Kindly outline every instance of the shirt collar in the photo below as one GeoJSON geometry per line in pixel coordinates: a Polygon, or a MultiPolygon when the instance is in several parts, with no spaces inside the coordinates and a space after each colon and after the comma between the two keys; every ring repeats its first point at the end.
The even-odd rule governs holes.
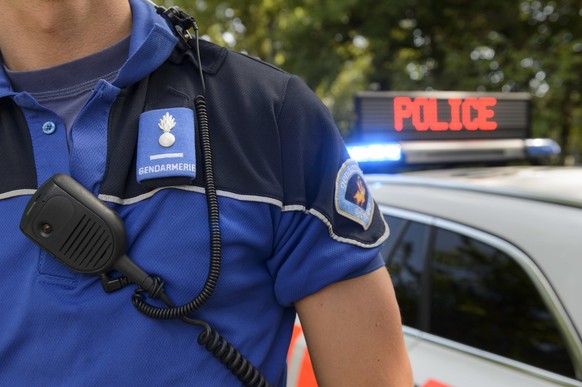
{"type": "Polygon", "coordinates": [[[163,18],[159,15],[153,7],[144,0],[129,0],[132,11],[132,31],[130,39],[129,55],[127,60],[120,70],[117,77],[112,83],[118,87],[123,87],[133,83],[143,78],[148,75],[165,62],[175,47],[177,40],[170,27],[163,18]]]}

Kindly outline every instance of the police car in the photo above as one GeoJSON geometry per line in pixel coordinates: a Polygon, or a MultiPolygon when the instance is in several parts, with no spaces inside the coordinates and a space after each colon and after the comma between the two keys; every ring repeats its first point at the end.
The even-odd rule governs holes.
{"type": "Polygon", "coordinates": [[[582,304],[580,300],[580,274],[582,270],[582,242],[580,238],[582,227],[582,168],[534,167],[503,167],[495,168],[461,169],[409,173],[395,176],[371,176],[368,184],[391,228],[391,236],[382,251],[396,291],[405,327],[405,334],[416,382],[422,385],[432,380],[451,386],[582,386],[582,304]]]}
{"type": "MultiPolygon", "coordinates": [[[[391,228],[391,235],[381,250],[394,285],[401,311],[404,335],[413,369],[415,384],[422,387],[559,386],[582,386],[582,307],[580,287],[582,268],[582,167],[521,165],[525,159],[540,165],[539,158],[558,153],[560,148],[551,140],[529,139],[529,99],[528,95],[437,93],[425,94],[367,93],[359,99],[360,132],[375,132],[389,132],[397,141],[370,144],[360,140],[349,149],[352,157],[359,158],[363,167],[373,172],[396,165],[389,173],[367,174],[367,185],[391,228]],[[453,163],[507,164],[505,166],[457,167],[453,163]]],[[[300,333],[299,326],[289,356],[289,385],[316,385],[300,333]]]]}

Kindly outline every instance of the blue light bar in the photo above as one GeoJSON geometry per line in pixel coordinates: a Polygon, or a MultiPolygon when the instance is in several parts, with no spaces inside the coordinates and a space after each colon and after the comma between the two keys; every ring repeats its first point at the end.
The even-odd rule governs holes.
{"type": "Polygon", "coordinates": [[[378,144],[346,145],[351,158],[359,162],[372,162],[395,161],[401,160],[402,154],[400,145],[393,143],[382,143],[378,144]]]}
{"type": "Polygon", "coordinates": [[[561,148],[554,140],[545,138],[537,138],[533,139],[525,139],[525,146],[527,153],[530,157],[536,157],[555,156],[561,154],[561,148]]]}

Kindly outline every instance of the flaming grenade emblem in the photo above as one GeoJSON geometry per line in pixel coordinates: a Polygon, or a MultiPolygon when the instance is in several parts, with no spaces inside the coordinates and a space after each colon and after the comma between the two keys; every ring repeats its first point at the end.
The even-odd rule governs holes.
{"type": "Polygon", "coordinates": [[[175,136],[169,132],[176,126],[176,122],[174,117],[167,112],[160,120],[158,124],[159,128],[164,132],[159,138],[159,144],[163,147],[167,148],[172,146],[175,142],[175,136]]]}
{"type": "Polygon", "coordinates": [[[357,205],[363,208],[365,208],[366,200],[366,188],[362,180],[358,177],[357,183],[358,189],[356,193],[355,193],[353,197],[355,200],[357,205]]]}

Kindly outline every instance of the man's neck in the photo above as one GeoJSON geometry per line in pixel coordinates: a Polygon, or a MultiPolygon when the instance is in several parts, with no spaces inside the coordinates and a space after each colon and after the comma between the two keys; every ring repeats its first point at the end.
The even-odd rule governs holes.
{"type": "Polygon", "coordinates": [[[131,29],[131,12],[128,0],[25,0],[0,0],[0,50],[5,64],[10,70],[21,71],[35,70],[59,65],[92,54],[112,45],[130,33],[131,29]]]}

